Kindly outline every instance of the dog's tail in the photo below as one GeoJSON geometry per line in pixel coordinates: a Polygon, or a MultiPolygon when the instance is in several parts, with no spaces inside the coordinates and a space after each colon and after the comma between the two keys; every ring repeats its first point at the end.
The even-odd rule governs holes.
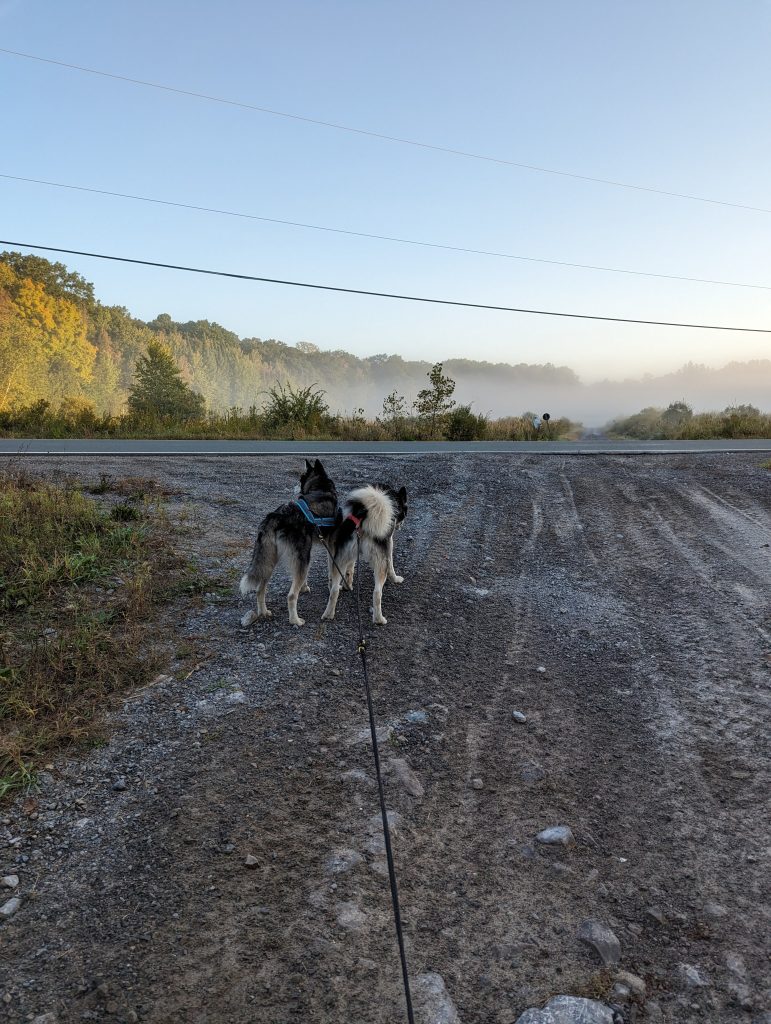
{"type": "Polygon", "coordinates": [[[258,584],[258,580],[251,575],[250,572],[248,572],[242,576],[240,583],[240,594],[245,597],[245,596],[256,591],[258,584]]]}
{"type": "Polygon", "coordinates": [[[373,485],[367,485],[351,492],[346,499],[352,507],[362,506],[366,513],[362,518],[360,530],[363,534],[374,539],[385,540],[394,530],[397,512],[392,499],[386,492],[373,485]]]}

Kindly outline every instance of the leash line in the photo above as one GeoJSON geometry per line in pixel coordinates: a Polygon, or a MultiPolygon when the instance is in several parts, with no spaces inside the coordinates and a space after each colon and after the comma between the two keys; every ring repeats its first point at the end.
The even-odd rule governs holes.
{"type": "Polygon", "coordinates": [[[399,950],[408,1022],[414,1024],[414,1018],[403,933],[398,891],[381,770],[375,718],[368,677],[367,660],[367,645],[363,630],[361,607],[360,539],[357,533],[357,552],[356,571],[357,579],[356,602],[359,638],[358,643],[358,652],[361,658],[371,737],[379,797],[395,926],[399,950]]]}

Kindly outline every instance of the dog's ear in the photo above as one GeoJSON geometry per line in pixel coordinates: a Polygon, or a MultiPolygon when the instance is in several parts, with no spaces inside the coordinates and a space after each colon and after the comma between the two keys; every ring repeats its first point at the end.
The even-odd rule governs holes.
{"type": "Polygon", "coordinates": [[[398,497],[402,502],[406,502],[407,498],[407,494],[406,487],[402,486],[398,492],[398,497]]]}
{"type": "Polygon", "coordinates": [[[306,472],[311,472],[314,468],[312,463],[306,457],[305,464],[306,468],[306,472]]]}
{"type": "Polygon", "coordinates": [[[316,458],[315,462],[315,466],[314,467],[317,472],[324,473],[325,471],[323,466],[320,460],[316,458]]]}

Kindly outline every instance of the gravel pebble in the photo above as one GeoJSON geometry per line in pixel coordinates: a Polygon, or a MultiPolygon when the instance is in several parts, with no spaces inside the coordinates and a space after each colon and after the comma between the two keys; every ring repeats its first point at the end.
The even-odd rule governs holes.
{"type": "Polygon", "coordinates": [[[547,828],[542,831],[536,836],[536,840],[540,843],[546,845],[558,845],[567,846],[574,842],[574,837],[570,827],[561,825],[547,828]]]}

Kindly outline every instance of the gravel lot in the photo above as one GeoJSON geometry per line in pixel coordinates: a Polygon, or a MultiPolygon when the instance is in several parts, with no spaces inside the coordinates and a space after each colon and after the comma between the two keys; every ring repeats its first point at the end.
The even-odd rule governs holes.
{"type": "MultiPolygon", "coordinates": [[[[417,980],[418,1024],[513,1024],[522,1012],[562,993],[618,1002],[619,1022],[771,1022],[769,963],[768,687],[771,664],[771,475],[759,455],[515,456],[327,457],[324,462],[342,490],[366,480],[388,479],[409,489],[411,514],[396,543],[396,567],[407,579],[383,594],[388,626],[370,629],[371,676],[380,724],[411,973],[417,980]],[[607,966],[576,934],[588,918],[611,929],[620,942],[620,964],[607,966]],[[643,979],[646,994],[611,992],[619,968],[643,979]],[[538,832],[568,825],[574,838],[568,846],[537,843],[538,832]]],[[[0,813],[0,876],[18,875],[19,887],[0,891],[0,905],[18,895],[21,904],[0,926],[0,1020],[85,1021],[392,1024],[405,1021],[350,596],[343,594],[335,623],[320,623],[326,596],[326,561],[316,552],[309,594],[300,598],[304,629],[288,626],[282,579],[268,595],[275,618],[242,630],[238,620],[251,605],[235,597],[259,518],[289,495],[302,460],[283,457],[36,459],[24,464],[36,473],[66,470],[90,481],[102,473],[153,477],[177,491],[168,507],[186,525],[181,541],[213,581],[205,600],[168,608],[158,621],[159,640],[173,636],[181,656],[165,676],[115,709],[111,742],[79,759],[60,758],[44,776],[37,803],[19,802],[0,813]],[[195,651],[197,670],[182,680],[182,650],[195,651]]]]}

